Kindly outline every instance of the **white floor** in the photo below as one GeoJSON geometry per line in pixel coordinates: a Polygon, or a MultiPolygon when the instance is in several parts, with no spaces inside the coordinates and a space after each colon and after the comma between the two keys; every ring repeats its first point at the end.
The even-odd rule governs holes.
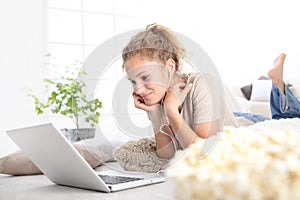
{"type": "Polygon", "coordinates": [[[82,200],[86,199],[93,200],[93,199],[97,200],[101,199],[112,200],[133,200],[137,199],[150,200],[154,199],[167,200],[175,199],[174,192],[175,194],[174,184],[171,179],[165,182],[131,189],[110,193],[106,193],[76,188],[56,185],[50,181],[47,177],[43,175],[25,176],[9,176],[0,174],[0,199],[11,200],[22,200],[33,199],[31,200],[40,199],[47,200],[58,199],[62,200],[69,199],[75,200],[77,199],[82,200]]]}

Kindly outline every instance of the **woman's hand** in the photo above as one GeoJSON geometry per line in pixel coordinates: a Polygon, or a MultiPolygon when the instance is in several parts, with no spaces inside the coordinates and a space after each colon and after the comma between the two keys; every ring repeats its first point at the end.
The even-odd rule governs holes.
{"type": "Polygon", "coordinates": [[[161,126],[166,123],[166,118],[163,114],[162,108],[160,104],[156,104],[149,106],[145,104],[143,100],[140,96],[133,92],[134,103],[136,108],[141,109],[149,113],[149,116],[151,120],[153,128],[154,128],[154,132],[157,133],[159,132],[161,126]]]}
{"type": "Polygon", "coordinates": [[[149,112],[151,111],[149,110],[151,110],[153,106],[150,106],[146,105],[144,101],[140,95],[138,95],[134,92],[132,93],[134,100],[134,104],[136,108],[149,112]]]}
{"type": "Polygon", "coordinates": [[[192,87],[192,84],[190,83],[188,84],[179,82],[179,83],[174,84],[171,88],[168,89],[164,102],[164,106],[166,110],[167,114],[166,112],[167,115],[174,113],[179,113],[179,109],[181,105],[184,101],[187,95],[190,91],[192,87]]]}

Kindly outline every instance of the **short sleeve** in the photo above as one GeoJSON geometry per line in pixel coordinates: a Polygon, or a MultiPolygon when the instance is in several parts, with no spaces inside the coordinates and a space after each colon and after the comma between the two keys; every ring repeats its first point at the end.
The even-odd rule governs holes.
{"type": "Polygon", "coordinates": [[[193,86],[191,93],[192,110],[193,118],[193,124],[206,123],[216,121],[220,119],[223,112],[224,114],[224,92],[223,88],[222,83],[217,82],[215,78],[208,74],[203,75],[199,75],[194,79],[193,86]]]}

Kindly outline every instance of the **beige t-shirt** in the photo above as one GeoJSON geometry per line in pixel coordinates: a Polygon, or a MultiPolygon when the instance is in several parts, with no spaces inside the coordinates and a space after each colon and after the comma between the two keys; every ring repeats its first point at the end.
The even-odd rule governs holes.
{"type": "Polygon", "coordinates": [[[187,95],[185,100],[182,105],[181,113],[183,118],[190,127],[195,131],[195,124],[207,123],[217,121],[219,121],[219,129],[221,130],[223,126],[233,126],[237,127],[243,125],[249,125],[250,121],[249,121],[244,118],[235,118],[232,111],[228,103],[225,99],[225,91],[221,82],[213,77],[212,75],[208,74],[195,73],[189,75],[189,79],[193,84],[193,85],[190,91],[187,95]]]}
{"type": "Polygon", "coordinates": [[[222,119],[222,113],[224,113],[223,108],[224,101],[222,97],[222,85],[219,85],[215,79],[211,75],[207,74],[194,73],[189,75],[189,82],[193,83],[192,87],[190,91],[187,95],[185,100],[182,105],[181,113],[184,119],[195,132],[195,124],[206,123],[216,121],[222,119]]]}

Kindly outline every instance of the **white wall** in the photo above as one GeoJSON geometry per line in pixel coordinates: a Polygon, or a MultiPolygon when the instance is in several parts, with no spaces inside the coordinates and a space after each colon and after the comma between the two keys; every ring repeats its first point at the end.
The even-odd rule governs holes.
{"type": "Polygon", "coordinates": [[[295,82],[300,82],[298,70],[300,66],[300,30],[298,27],[300,20],[299,4],[297,0],[223,0],[163,0],[129,0],[125,1],[119,0],[115,0],[116,11],[128,16],[134,16],[135,18],[124,20],[123,26],[117,25],[117,30],[128,30],[137,26],[143,28],[146,24],[156,22],[166,26],[189,37],[199,43],[209,55],[214,62],[225,82],[232,84],[248,84],[261,75],[266,75],[269,68],[273,66],[273,61],[279,54],[283,52],[287,54],[286,61],[285,75],[286,79],[295,82]]]}
{"type": "Polygon", "coordinates": [[[0,23],[1,27],[0,40],[0,89],[1,93],[0,108],[0,157],[16,150],[17,148],[10,139],[6,135],[5,130],[16,127],[25,125],[41,119],[36,117],[33,106],[33,101],[27,97],[27,93],[22,89],[27,85],[37,92],[41,91],[40,84],[41,78],[45,76],[46,71],[44,64],[45,41],[44,26],[44,0],[11,0],[9,1],[0,1],[0,23]]]}
{"type": "Polygon", "coordinates": [[[293,82],[300,82],[299,76],[300,60],[300,30],[298,27],[300,20],[299,4],[297,0],[253,0],[249,1],[241,0],[212,0],[208,1],[202,0],[197,2],[197,21],[198,26],[199,42],[212,58],[220,73],[226,82],[234,84],[247,84],[262,75],[267,73],[268,69],[273,66],[273,61],[279,54],[283,52],[287,54],[286,61],[285,76],[286,80],[290,80],[293,82]]]}
{"type": "Polygon", "coordinates": [[[299,4],[297,0],[253,0],[249,1],[243,0],[177,0],[167,0],[160,4],[161,0],[144,1],[153,6],[149,10],[154,13],[149,21],[155,21],[167,25],[172,29],[182,33],[198,42],[203,49],[207,52],[214,62],[220,74],[225,82],[229,84],[248,84],[261,75],[266,75],[268,70],[273,65],[273,61],[279,54],[283,52],[287,54],[285,72],[285,80],[300,83],[299,75],[300,61],[300,30],[298,27],[300,20],[299,4]]]}

